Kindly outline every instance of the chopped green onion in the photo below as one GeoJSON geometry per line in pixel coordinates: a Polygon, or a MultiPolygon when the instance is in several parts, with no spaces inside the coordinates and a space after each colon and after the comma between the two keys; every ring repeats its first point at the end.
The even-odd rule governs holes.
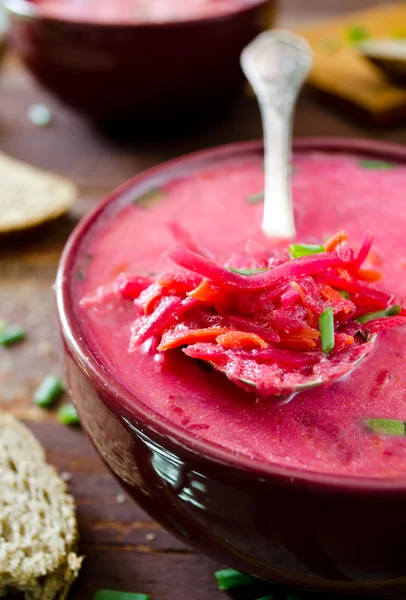
{"type": "Polygon", "coordinates": [[[367,419],[365,423],[368,429],[373,433],[377,435],[382,435],[403,437],[406,436],[406,423],[402,421],[398,420],[390,419],[367,419]]]}
{"type": "Polygon", "coordinates": [[[6,327],[0,331],[0,345],[7,346],[17,343],[25,339],[25,332],[23,328],[19,325],[12,326],[6,327]]]}
{"type": "Polygon", "coordinates": [[[334,335],[334,320],[333,309],[329,306],[320,316],[319,320],[319,324],[321,347],[322,351],[327,354],[333,349],[335,344],[334,335]]]}
{"type": "Polygon", "coordinates": [[[253,204],[259,203],[264,201],[265,194],[264,191],[262,191],[248,196],[247,201],[248,203],[253,204]]]}
{"type": "Polygon", "coordinates": [[[4,331],[4,329],[5,329],[7,325],[5,320],[1,319],[0,320],[0,332],[4,331]]]}
{"type": "Polygon", "coordinates": [[[359,164],[362,168],[372,170],[391,170],[396,168],[395,164],[387,161],[377,160],[361,160],[360,159],[359,164]]]}
{"type": "Polygon", "coordinates": [[[263,272],[269,270],[268,268],[249,268],[245,269],[231,268],[231,266],[228,270],[232,272],[247,276],[252,275],[263,272]]]}
{"type": "Polygon", "coordinates": [[[222,570],[215,571],[215,578],[217,582],[218,586],[220,590],[224,591],[254,583],[258,580],[256,578],[231,569],[226,569],[222,570]]]}
{"type": "Polygon", "coordinates": [[[348,300],[350,299],[350,295],[348,291],[344,290],[340,290],[339,293],[342,297],[348,300]]]}
{"type": "Polygon", "coordinates": [[[53,375],[51,374],[45,377],[40,385],[36,391],[33,398],[35,404],[43,408],[48,408],[52,407],[64,391],[64,386],[61,380],[53,375]]]}
{"type": "Polygon", "coordinates": [[[65,404],[60,407],[58,415],[59,422],[65,425],[72,426],[78,425],[80,423],[79,418],[77,412],[75,408],[72,404],[65,404]]]}
{"type": "Polygon", "coordinates": [[[135,199],[134,203],[141,206],[146,209],[150,208],[154,205],[162,200],[166,197],[167,193],[166,191],[160,188],[156,187],[151,189],[135,199]]]}
{"type": "Polygon", "coordinates": [[[111,590],[99,590],[94,596],[93,600],[150,600],[150,595],[146,594],[135,593],[127,592],[123,592],[111,590]]]}
{"type": "Polygon", "coordinates": [[[292,258],[295,259],[303,256],[307,256],[325,252],[325,248],[323,245],[305,244],[290,244],[289,247],[289,253],[292,258]]]}
{"type": "Polygon", "coordinates": [[[349,41],[353,43],[357,43],[365,40],[369,38],[371,36],[370,35],[367,30],[363,27],[358,25],[354,25],[354,26],[349,27],[347,31],[347,37],[349,41]]]}
{"type": "Polygon", "coordinates": [[[395,305],[384,310],[377,311],[365,314],[361,316],[357,319],[359,323],[363,324],[375,319],[392,316],[398,315],[402,310],[400,306],[395,305]]]}

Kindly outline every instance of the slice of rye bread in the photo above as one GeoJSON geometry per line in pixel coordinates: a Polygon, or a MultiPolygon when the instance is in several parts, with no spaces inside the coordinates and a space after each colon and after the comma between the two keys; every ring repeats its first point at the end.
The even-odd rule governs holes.
{"type": "Polygon", "coordinates": [[[69,210],[77,197],[77,188],[71,181],[57,175],[43,171],[8,156],[0,151],[0,233],[7,233],[37,226],[49,220],[55,219],[69,210]]]}
{"type": "Polygon", "coordinates": [[[53,467],[47,464],[44,451],[29,429],[10,415],[0,411],[0,597],[19,591],[26,600],[63,600],[80,569],[82,558],[75,554],[78,537],[74,500],[67,492],[66,486],[53,467]]]}

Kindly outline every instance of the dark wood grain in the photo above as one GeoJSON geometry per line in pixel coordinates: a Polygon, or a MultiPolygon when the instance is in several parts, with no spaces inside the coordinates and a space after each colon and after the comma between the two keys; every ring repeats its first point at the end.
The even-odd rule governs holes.
{"type": "MultiPolygon", "coordinates": [[[[67,237],[79,219],[106,193],[118,184],[142,170],[169,158],[205,147],[262,136],[259,114],[255,100],[245,92],[228,112],[215,121],[185,131],[162,135],[152,131],[148,140],[138,132],[116,131],[113,136],[96,128],[58,103],[36,86],[14,57],[9,57],[0,76],[0,138],[2,151],[30,163],[65,175],[77,182],[81,195],[70,215],[34,232],[0,240],[0,316],[10,322],[22,323],[27,328],[27,342],[9,349],[0,348],[0,405],[25,420],[44,445],[50,461],[59,471],[71,474],[69,486],[77,501],[81,536],[81,551],[86,557],[82,573],[70,596],[74,600],[90,600],[97,589],[104,588],[149,592],[155,600],[217,600],[225,596],[215,588],[212,573],[217,565],[189,550],[157,525],[130,500],[122,496],[122,492],[80,430],[67,429],[56,422],[55,413],[42,411],[32,405],[32,394],[45,373],[61,373],[55,326],[53,297],[51,288],[60,254],[67,237]],[[26,112],[31,103],[41,101],[51,106],[54,116],[53,126],[40,130],[27,122],[26,112]]],[[[401,142],[406,141],[406,129],[381,130],[365,129],[316,101],[310,92],[303,92],[298,107],[295,126],[295,136],[322,135],[359,136],[401,142]]],[[[339,3],[325,0],[287,0],[282,6],[283,21],[310,20],[354,7],[361,8],[372,1],[345,0],[339,3]]]]}

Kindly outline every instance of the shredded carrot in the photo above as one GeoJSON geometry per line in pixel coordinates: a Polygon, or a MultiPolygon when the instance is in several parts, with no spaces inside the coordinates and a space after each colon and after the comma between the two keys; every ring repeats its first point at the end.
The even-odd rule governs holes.
{"type": "Polygon", "coordinates": [[[379,270],[375,269],[359,269],[357,272],[357,278],[361,279],[370,283],[375,282],[381,280],[382,276],[382,274],[379,270]]]}
{"type": "Polygon", "coordinates": [[[321,296],[332,303],[333,307],[337,306],[342,311],[347,314],[355,310],[355,306],[351,301],[347,300],[341,296],[339,292],[330,286],[326,284],[320,284],[320,290],[321,296]]]}
{"type": "Polygon", "coordinates": [[[227,348],[266,348],[268,345],[262,338],[255,334],[238,331],[233,331],[218,336],[216,340],[222,347],[227,348]]]}
{"type": "Polygon", "coordinates": [[[337,273],[345,280],[349,282],[355,281],[351,275],[348,271],[348,270],[340,268],[337,268],[337,273]]]}
{"type": "Polygon", "coordinates": [[[213,341],[220,335],[228,333],[230,330],[226,328],[216,327],[209,327],[209,328],[190,330],[183,332],[176,332],[176,330],[169,330],[163,335],[161,343],[158,347],[159,352],[175,348],[184,345],[188,345],[200,342],[206,342],[213,341]]]}
{"type": "Polygon", "coordinates": [[[330,252],[334,251],[337,247],[339,245],[346,241],[347,241],[348,237],[347,233],[343,230],[338,231],[335,235],[328,239],[324,246],[325,246],[325,251],[330,252]]]}
{"type": "Polygon", "coordinates": [[[191,291],[187,294],[188,296],[196,299],[201,301],[210,303],[215,301],[221,293],[221,290],[214,288],[205,278],[200,285],[191,291]]]}

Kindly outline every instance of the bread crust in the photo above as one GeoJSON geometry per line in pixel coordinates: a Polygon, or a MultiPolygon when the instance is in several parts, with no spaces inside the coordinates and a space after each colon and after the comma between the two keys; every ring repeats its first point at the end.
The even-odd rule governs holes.
{"type": "Polygon", "coordinates": [[[11,591],[23,592],[25,600],[64,600],[72,583],[78,574],[83,559],[76,554],[78,534],[75,505],[73,497],[67,493],[66,485],[53,467],[47,464],[44,450],[28,428],[9,414],[0,411],[0,597],[7,595],[11,591]]]}

